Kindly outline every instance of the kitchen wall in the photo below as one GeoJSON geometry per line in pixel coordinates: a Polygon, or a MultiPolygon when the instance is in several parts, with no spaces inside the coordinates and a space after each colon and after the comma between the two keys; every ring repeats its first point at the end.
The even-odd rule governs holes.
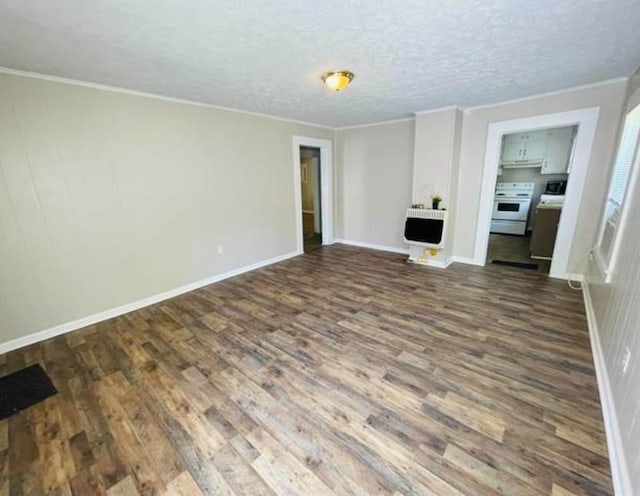
{"type": "Polygon", "coordinates": [[[411,202],[414,159],[414,120],[403,121],[356,128],[339,130],[336,134],[337,174],[338,191],[337,198],[337,238],[386,246],[397,249],[406,249],[403,239],[405,212],[411,202]]]}
{"type": "Polygon", "coordinates": [[[0,75],[0,287],[0,342],[4,342],[290,252],[296,249],[294,194],[291,142],[294,134],[333,140],[333,130],[229,111],[20,76],[0,75]]]}
{"type": "MultiPolygon", "coordinates": [[[[597,264],[590,261],[587,281],[596,323],[614,403],[624,451],[634,494],[640,494],[640,405],[640,226],[640,184],[635,184],[635,195],[626,199],[624,208],[629,210],[629,221],[621,232],[620,251],[611,283],[605,283],[603,274],[597,264]],[[631,353],[630,364],[626,373],[622,373],[622,358],[627,347],[631,353]]],[[[640,70],[632,77],[629,88],[627,110],[631,110],[631,106],[640,103],[640,70]]],[[[603,208],[599,208],[593,224],[599,225],[603,215],[603,208]]],[[[604,187],[608,187],[609,180],[604,180],[604,187]]],[[[614,128],[618,129],[618,123],[611,123],[614,128]]]]}
{"type": "Polygon", "coordinates": [[[503,173],[497,177],[497,182],[531,182],[535,183],[535,188],[532,199],[527,226],[527,230],[532,230],[535,222],[535,209],[540,200],[540,197],[543,192],[547,182],[555,180],[568,180],[569,174],[548,174],[542,175],[539,168],[507,168],[503,169],[503,173]]]}
{"type": "Polygon", "coordinates": [[[483,169],[488,123],[598,106],[600,112],[580,208],[575,236],[569,262],[569,272],[580,272],[579,261],[593,244],[597,228],[597,218],[606,193],[605,185],[614,148],[627,87],[627,80],[619,80],[529,99],[467,110],[463,121],[455,234],[454,255],[466,258],[473,258],[483,169]]]}
{"type": "MultiPolygon", "coordinates": [[[[568,180],[568,174],[542,174],[542,167],[528,168],[520,168],[500,167],[498,173],[497,182],[525,182],[534,183],[534,190],[527,223],[527,230],[533,230],[535,222],[535,210],[545,189],[547,181],[568,180]]],[[[565,141],[563,149],[570,150],[574,143],[573,138],[567,137],[565,141]]],[[[518,138],[518,134],[503,136],[503,148],[505,140],[511,137],[518,138]]],[[[578,126],[572,126],[570,130],[574,136],[578,126]]],[[[561,127],[557,130],[563,130],[561,127]]],[[[566,127],[564,130],[569,131],[566,127]]],[[[569,160],[571,159],[569,154],[569,160]]]]}

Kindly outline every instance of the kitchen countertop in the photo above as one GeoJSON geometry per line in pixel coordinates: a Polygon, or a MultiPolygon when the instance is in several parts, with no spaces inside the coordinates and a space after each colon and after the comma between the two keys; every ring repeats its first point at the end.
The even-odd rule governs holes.
{"type": "Polygon", "coordinates": [[[545,204],[539,203],[537,206],[538,209],[562,209],[563,205],[561,204],[545,204]]]}

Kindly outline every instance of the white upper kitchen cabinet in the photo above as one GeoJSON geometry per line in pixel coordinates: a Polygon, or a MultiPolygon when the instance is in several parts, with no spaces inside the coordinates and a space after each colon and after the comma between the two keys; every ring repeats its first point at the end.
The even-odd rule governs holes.
{"type": "Polygon", "coordinates": [[[547,152],[547,148],[546,144],[544,140],[536,139],[531,139],[526,142],[524,150],[524,159],[526,160],[535,161],[544,160],[546,156],[547,152]]]}
{"type": "Polygon", "coordinates": [[[560,174],[569,172],[573,146],[577,126],[566,127],[506,135],[504,138],[500,165],[508,168],[541,167],[541,174],[560,174]]]}
{"type": "Polygon", "coordinates": [[[505,136],[502,153],[501,162],[507,164],[523,164],[541,162],[546,158],[546,140],[547,136],[545,131],[536,131],[532,132],[513,134],[505,136]]]}
{"type": "Polygon", "coordinates": [[[547,137],[546,141],[547,151],[546,156],[542,164],[541,174],[556,174],[569,173],[576,127],[567,127],[565,128],[559,128],[546,131],[547,137]]]}
{"type": "Polygon", "coordinates": [[[509,143],[505,141],[503,149],[502,158],[502,162],[514,162],[522,160],[522,155],[524,147],[520,142],[514,143],[509,143]]]}

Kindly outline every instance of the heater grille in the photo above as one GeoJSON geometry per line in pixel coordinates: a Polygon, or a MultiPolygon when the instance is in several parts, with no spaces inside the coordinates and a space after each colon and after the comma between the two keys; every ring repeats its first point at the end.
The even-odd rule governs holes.
{"type": "Polygon", "coordinates": [[[404,238],[407,244],[433,248],[443,248],[444,233],[446,218],[446,211],[442,210],[418,209],[408,209],[405,224],[404,238]]]}
{"type": "Polygon", "coordinates": [[[446,210],[419,209],[413,208],[408,209],[406,214],[407,218],[437,219],[444,220],[446,216],[446,210]]]}

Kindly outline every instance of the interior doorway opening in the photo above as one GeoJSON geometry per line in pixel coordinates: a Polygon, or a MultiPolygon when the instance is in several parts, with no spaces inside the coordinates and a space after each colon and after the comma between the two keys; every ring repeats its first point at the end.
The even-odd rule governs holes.
{"type": "Polygon", "coordinates": [[[559,222],[565,199],[565,194],[571,171],[578,125],[551,128],[533,129],[521,132],[506,134],[502,136],[490,228],[489,242],[486,262],[533,270],[548,274],[551,266],[559,222]]]}
{"type": "MultiPolygon", "coordinates": [[[[313,217],[308,216],[313,221],[307,223],[314,228],[308,228],[309,235],[313,232],[313,241],[321,240],[321,245],[328,245],[334,243],[333,226],[333,143],[329,140],[294,135],[292,139],[294,202],[296,246],[296,253],[301,254],[305,252],[305,244],[302,190],[303,184],[303,157],[317,158],[306,165],[307,180],[314,184],[313,190],[314,194],[313,207],[307,209],[308,214],[313,211],[313,217]]],[[[314,248],[319,245],[313,244],[314,248]]]]}
{"type": "Polygon", "coordinates": [[[486,265],[493,212],[498,170],[503,150],[502,146],[503,136],[516,133],[525,133],[529,130],[545,130],[564,127],[578,126],[572,150],[570,178],[566,185],[565,196],[557,226],[557,230],[549,272],[550,277],[565,279],[570,278],[580,280],[579,265],[576,261],[570,262],[570,257],[573,246],[579,209],[598,120],[599,109],[594,107],[551,114],[547,114],[491,123],[488,127],[483,170],[483,179],[478,213],[473,262],[476,265],[486,265]]]}
{"type": "Polygon", "coordinates": [[[312,251],[322,246],[322,230],[321,165],[321,148],[305,146],[300,146],[300,181],[302,212],[303,238],[303,248],[305,253],[312,251]]]}

